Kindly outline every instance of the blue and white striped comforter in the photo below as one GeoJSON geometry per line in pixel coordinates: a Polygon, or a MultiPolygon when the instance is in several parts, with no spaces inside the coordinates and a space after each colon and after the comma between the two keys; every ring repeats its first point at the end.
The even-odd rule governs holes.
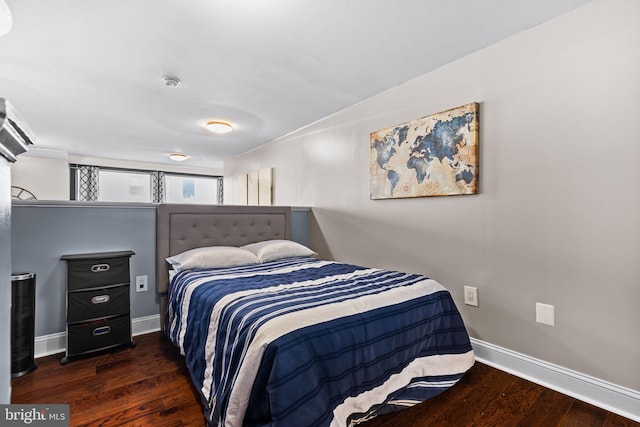
{"type": "Polygon", "coordinates": [[[205,405],[205,416],[211,426],[286,426],[299,427],[352,425],[380,414],[416,404],[440,393],[455,384],[475,361],[465,327],[448,291],[435,281],[418,275],[368,268],[304,257],[281,260],[258,265],[232,268],[184,271],[175,276],[171,286],[165,332],[185,356],[187,367],[205,405]]]}

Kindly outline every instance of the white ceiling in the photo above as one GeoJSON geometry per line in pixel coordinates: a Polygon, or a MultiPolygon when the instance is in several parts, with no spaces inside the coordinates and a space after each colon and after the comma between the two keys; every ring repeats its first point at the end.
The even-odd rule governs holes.
{"type": "Polygon", "coordinates": [[[183,152],[192,156],[183,165],[220,168],[225,160],[290,132],[433,69],[577,7],[588,0],[55,0],[6,0],[13,14],[13,29],[0,39],[0,96],[9,99],[29,123],[36,136],[37,147],[64,151],[74,155],[166,163],[170,152],[183,152]],[[222,118],[235,126],[235,133],[219,136],[202,128],[205,121],[222,118]],[[176,76],[182,81],[178,87],[164,86],[164,76],[176,76]]]}

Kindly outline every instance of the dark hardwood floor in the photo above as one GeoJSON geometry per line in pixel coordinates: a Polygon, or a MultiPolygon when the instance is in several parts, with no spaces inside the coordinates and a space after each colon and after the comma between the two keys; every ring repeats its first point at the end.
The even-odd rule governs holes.
{"type": "MultiPolygon", "coordinates": [[[[71,426],[152,426],[157,427],[204,426],[202,410],[182,357],[161,332],[134,337],[137,347],[120,349],[113,352],[75,360],[63,366],[59,363],[62,354],[37,359],[39,367],[28,375],[12,380],[12,403],[70,404],[71,426]]],[[[477,362],[469,373],[453,388],[431,400],[400,412],[379,417],[361,425],[366,427],[483,426],[640,426],[640,424],[477,362]]]]}

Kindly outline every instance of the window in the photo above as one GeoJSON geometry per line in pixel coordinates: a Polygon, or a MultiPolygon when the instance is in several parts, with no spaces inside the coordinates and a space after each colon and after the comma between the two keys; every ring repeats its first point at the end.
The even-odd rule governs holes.
{"type": "Polygon", "coordinates": [[[213,176],[171,173],[160,171],[155,171],[128,169],[121,169],[95,166],[71,164],[71,200],[120,202],[177,203],[222,204],[223,177],[213,176]]]}
{"type": "Polygon", "coordinates": [[[148,172],[127,171],[100,169],[98,172],[98,201],[121,202],[152,202],[151,191],[152,175],[148,172]]]}
{"type": "Polygon", "coordinates": [[[184,175],[177,175],[165,173],[165,203],[185,203],[208,204],[218,204],[219,196],[219,180],[207,177],[184,175]]]}

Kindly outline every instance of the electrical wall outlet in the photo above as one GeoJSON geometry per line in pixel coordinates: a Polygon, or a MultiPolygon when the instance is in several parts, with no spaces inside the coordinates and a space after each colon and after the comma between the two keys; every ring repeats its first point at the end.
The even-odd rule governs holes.
{"type": "Polygon", "coordinates": [[[478,306],[478,292],[477,287],[465,286],[464,287],[464,303],[467,305],[474,306],[478,306]]]}
{"type": "Polygon", "coordinates": [[[147,275],[143,275],[145,276],[136,276],[136,292],[143,292],[148,291],[148,280],[147,275]]]}
{"type": "Polygon", "coordinates": [[[536,322],[550,326],[555,326],[555,313],[554,306],[552,305],[541,303],[536,303],[536,322]]]}

